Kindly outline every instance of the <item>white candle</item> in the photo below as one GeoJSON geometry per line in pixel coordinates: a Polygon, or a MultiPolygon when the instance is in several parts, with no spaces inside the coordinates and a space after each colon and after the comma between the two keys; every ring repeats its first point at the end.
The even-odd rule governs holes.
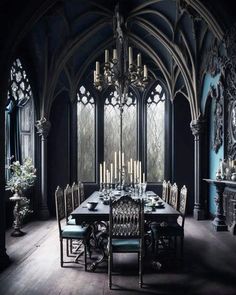
{"type": "Polygon", "coordinates": [[[128,161],[128,173],[130,173],[130,161],[128,161]]]}
{"type": "Polygon", "coordinates": [[[103,165],[103,175],[104,173],[103,178],[103,182],[106,183],[106,164],[104,160],[103,165]]]}
{"type": "Polygon", "coordinates": [[[102,175],[103,173],[102,168],[102,164],[100,164],[100,182],[102,185],[102,175]]]}
{"type": "Polygon", "coordinates": [[[147,78],[147,67],[148,66],[144,65],[143,70],[143,74],[144,78],[147,78]]]}
{"type": "Polygon", "coordinates": [[[139,162],[139,174],[140,182],[141,184],[141,178],[142,174],[141,170],[142,172],[141,166],[141,162],[139,162]]]}
{"type": "Polygon", "coordinates": [[[113,162],[115,163],[114,166],[115,164],[114,171],[115,169],[114,174],[116,180],[117,178],[117,156],[115,151],[114,158],[115,161],[113,162]]]}
{"type": "Polygon", "coordinates": [[[137,66],[140,67],[142,66],[141,58],[141,54],[139,53],[137,56],[137,66]]]}
{"type": "Polygon", "coordinates": [[[109,50],[105,50],[105,63],[109,63],[109,50]]]}
{"type": "Polygon", "coordinates": [[[110,182],[113,183],[113,163],[111,163],[110,166],[110,182]]]}
{"type": "Polygon", "coordinates": [[[133,161],[131,157],[130,162],[130,171],[131,175],[133,172],[133,166],[132,168],[133,164],[133,161]]]}
{"type": "Polygon", "coordinates": [[[136,182],[136,176],[137,178],[136,173],[136,161],[134,161],[134,182],[136,182]]]}
{"type": "Polygon", "coordinates": [[[106,171],[107,179],[106,183],[108,184],[109,182],[109,171],[108,170],[106,171]]]}
{"type": "Polygon", "coordinates": [[[100,64],[97,60],[96,63],[96,75],[100,75],[100,64]]]}
{"type": "Polygon", "coordinates": [[[145,183],[145,173],[143,173],[143,183],[145,183]]]}
{"type": "Polygon", "coordinates": [[[96,70],[94,70],[94,84],[97,80],[96,73],[96,70]]]}
{"type": "Polygon", "coordinates": [[[122,168],[124,165],[124,153],[122,153],[122,168]]]}
{"type": "Polygon", "coordinates": [[[129,47],[129,65],[132,65],[133,63],[133,54],[132,47],[129,47]]]}
{"type": "Polygon", "coordinates": [[[113,60],[117,60],[117,50],[115,49],[113,49],[113,60]]]}
{"type": "Polygon", "coordinates": [[[118,158],[119,164],[119,171],[121,168],[121,151],[119,149],[119,160],[118,158]]]}

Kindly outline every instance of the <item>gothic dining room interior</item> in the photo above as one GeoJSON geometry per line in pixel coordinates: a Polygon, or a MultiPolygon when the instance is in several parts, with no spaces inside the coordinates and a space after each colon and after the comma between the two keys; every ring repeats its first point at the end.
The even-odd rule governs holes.
{"type": "Polygon", "coordinates": [[[236,294],[236,54],[236,29],[234,1],[204,0],[50,0],[27,1],[2,0],[0,4],[0,209],[0,294],[51,294],[215,294],[230,295],[236,294]]]}

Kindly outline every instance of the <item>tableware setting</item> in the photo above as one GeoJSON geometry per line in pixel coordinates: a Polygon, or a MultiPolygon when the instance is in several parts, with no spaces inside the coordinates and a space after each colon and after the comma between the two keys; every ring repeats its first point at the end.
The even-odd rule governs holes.
{"type": "Polygon", "coordinates": [[[94,211],[98,203],[99,202],[90,201],[89,202],[88,201],[86,205],[88,209],[88,210],[93,211],[94,211]]]}

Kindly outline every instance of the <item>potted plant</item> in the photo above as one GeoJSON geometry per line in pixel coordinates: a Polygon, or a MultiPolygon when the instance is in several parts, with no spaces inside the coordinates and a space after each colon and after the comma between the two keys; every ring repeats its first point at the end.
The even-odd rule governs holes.
{"type": "Polygon", "coordinates": [[[10,190],[15,193],[10,198],[11,201],[15,201],[15,205],[13,213],[14,217],[14,221],[13,224],[14,230],[11,235],[16,237],[21,236],[24,234],[21,230],[22,221],[25,216],[32,212],[29,205],[30,201],[24,196],[24,192],[30,187],[33,186],[34,182],[36,178],[36,170],[34,167],[31,158],[26,158],[21,165],[19,161],[14,162],[9,166],[10,172],[10,177],[6,185],[6,190],[10,190]]]}

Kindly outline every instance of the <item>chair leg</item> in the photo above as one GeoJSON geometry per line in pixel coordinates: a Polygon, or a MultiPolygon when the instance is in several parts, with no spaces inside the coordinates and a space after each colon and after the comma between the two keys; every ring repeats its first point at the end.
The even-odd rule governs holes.
{"type": "Polygon", "coordinates": [[[141,250],[138,254],[139,262],[139,284],[140,288],[142,288],[143,282],[143,276],[142,278],[143,274],[143,267],[142,254],[141,250]]]}
{"type": "Polygon", "coordinates": [[[181,250],[180,248],[181,252],[181,259],[183,259],[183,252],[184,248],[183,250],[184,246],[184,236],[183,235],[180,237],[181,241],[181,250]]]}
{"type": "Polygon", "coordinates": [[[60,262],[62,268],[63,266],[63,239],[60,239],[60,262]]]}
{"type": "Polygon", "coordinates": [[[85,267],[85,271],[87,271],[87,249],[86,242],[84,242],[84,259],[85,267]]]}
{"type": "Polygon", "coordinates": [[[70,240],[66,239],[66,252],[68,258],[69,256],[69,241],[70,240]]]}
{"type": "Polygon", "coordinates": [[[109,253],[108,258],[108,279],[109,281],[108,284],[110,290],[112,286],[112,255],[113,254],[109,253]]]}

